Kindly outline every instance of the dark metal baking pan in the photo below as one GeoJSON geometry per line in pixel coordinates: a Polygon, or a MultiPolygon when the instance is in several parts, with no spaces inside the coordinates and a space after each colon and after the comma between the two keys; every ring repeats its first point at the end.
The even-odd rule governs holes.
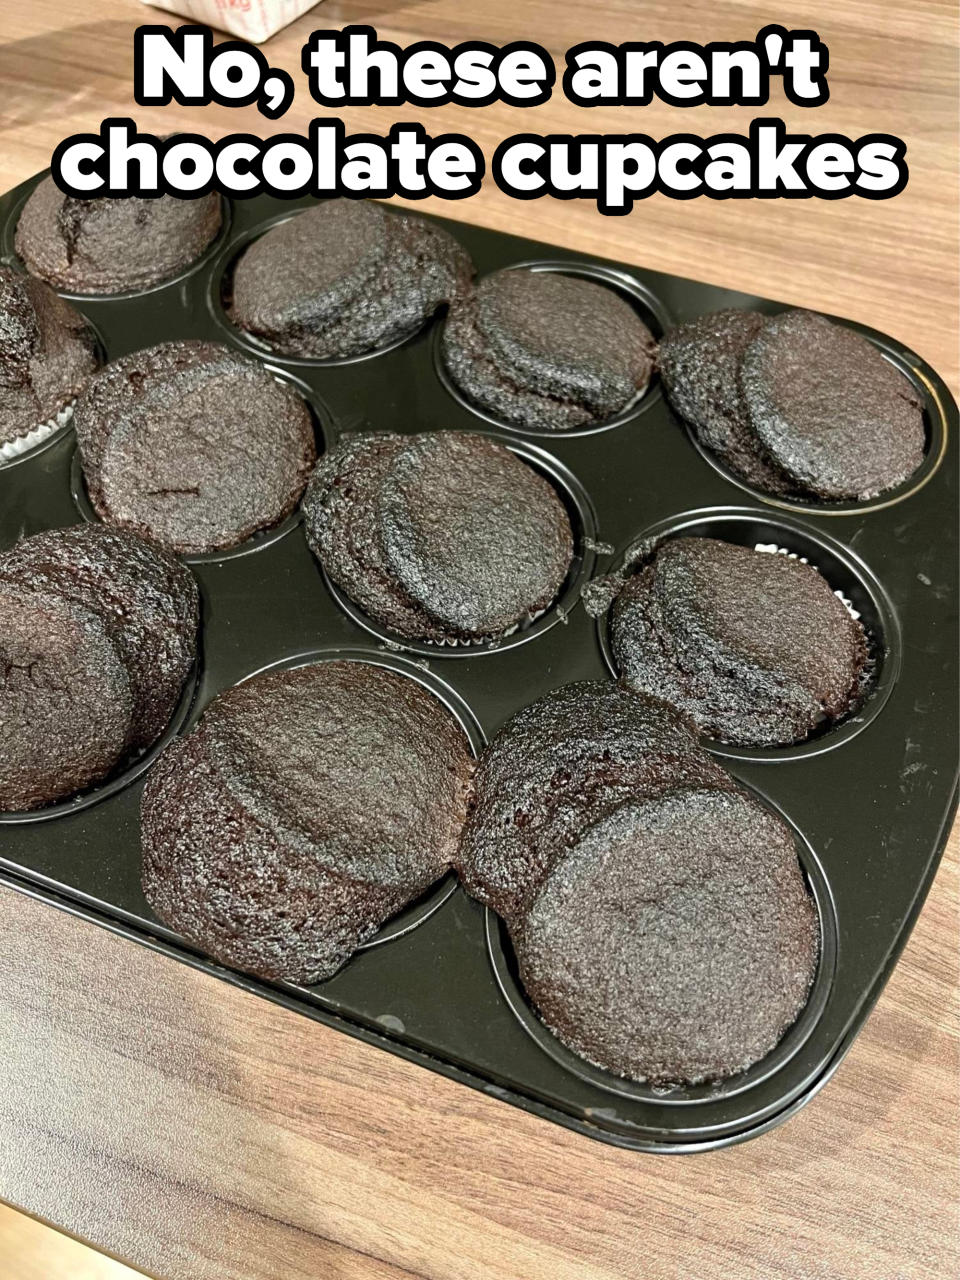
{"type": "MultiPolygon", "coordinates": [[[[475,748],[523,704],[577,678],[612,679],[603,628],[577,600],[586,578],[616,568],[645,540],[694,531],[773,545],[812,560],[865,617],[874,647],[876,669],[865,700],[850,721],[796,748],[751,753],[709,744],[736,776],[780,811],[795,829],[802,863],[819,906],[825,943],[813,999],[782,1045],[751,1071],[719,1086],[658,1092],[591,1070],[550,1039],[525,1001],[501,926],[449,878],[400,917],[328,982],[311,989],[259,982],[202,958],[152,917],[139,885],[138,804],[152,755],[93,794],[20,821],[0,814],[0,874],[12,885],[413,1061],[596,1138],[643,1150],[692,1151],[740,1141],[782,1121],[821,1087],[853,1040],[896,962],[936,871],[957,800],[957,410],[939,375],[902,344],[855,325],[915,381],[925,404],[928,454],[920,471],[901,489],[869,503],[835,506],[780,502],[750,489],[701,452],[668,407],[657,384],[614,421],[586,431],[545,436],[511,429],[473,411],[443,377],[437,339],[442,316],[385,352],[346,362],[286,360],[259,349],[232,329],[221,304],[238,247],[307,202],[258,198],[232,204],[227,235],[193,269],[143,295],[74,301],[96,326],[109,359],[158,341],[195,336],[225,341],[254,354],[307,395],[326,445],[348,430],[480,430],[499,436],[555,483],[576,525],[577,559],[559,605],[502,645],[455,648],[397,645],[333,591],[307,549],[298,517],[228,554],[190,558],[203,595],[202,659],[170,733],[185,731],[219,690],[265,667],[341,652],[403,670],[445,699],[467,728],[475,748]]],[[[726,306],[783,309],[773,302],[448,221],[482,273],[520,263],[592,277],[620,291],[654,329],[726,306]]],[[[35,453],[0,468],[0,547],[27,533],[89,518],[69,427],[35,453]]],[[[14,220],[35,178],[0,200],[0,245],[12,265],[14,220]]]]}

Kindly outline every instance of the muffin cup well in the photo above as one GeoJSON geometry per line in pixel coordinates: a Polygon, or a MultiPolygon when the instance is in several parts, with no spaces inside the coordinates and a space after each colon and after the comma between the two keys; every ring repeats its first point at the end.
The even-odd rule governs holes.
{"type": "MultiPolygon", "coordinates": [[[[715,755],[744,762],[785,761],[814,756],[850,741],[879,715],[898,678],[903,653],[899,620],[889,597],[870,569],[851,549],[793,517],[747,508],[715,508],[690,512],[670,518],[644,531],[617,556],[610,571],[612,576],[629,576],[653,556],[660,543],[682,537],[706,537],[753,548],[763,547],[769,554],[785,553],[804,560],[819,571],[836,594],[857,613],[866,633],[868,645],[867,667],[857,706],[839,721],[823,725],[802,742],[779,747],[746,747],[730,744],[702,735],[702,745],[715,755]]],[[[611,646],[609,606],[597,618],[598,641],[608,667],[616,679],[620,675],[611,646]]]]}
{"type": "Polygon", "coordinates": [[[753,498],[777,509],[822,517],[857,515],[881,510],[910,498],[924,487],[938,469],[947,448],[947,417],[941,396],[919,366],[919,361],[895,347],[893,343],[877,332],[830,316],[833,322],[853,329],[874,344],[881,353],[912,385],[922,405],[925,434],[924,458],[919,467],[899,485],[872,498],[859,501],[832,501],[825,499],[786,498],[771,494],[751,483],[727,465],[710,449],[703,444],[687,423],[683,422],[683,429],[696,451],[723,478],[753,498]]]}
{"type": "MultiPolygon", "coordinates": [[[[212,563],[249,555],[275,543],[303,523],[299,498],[294,510],[275,525],[260,530],[236,545],[225,549],[202,552],[176,553],[187,564],[212,563]]],[[[262,367],[278,382],[293,389],[308,406],[313,424],[317,458],[329,449],[337,435],[332,415],[313,390],[305,383],[287,371],[265,363],[262,367]]],[[[75,447],[71,462],[70,477],[71,496],[81,517],[91,523],[101,522],[101,518],[94,508],[89,496],[79,448],[75,447]]]]}
{"type": "Polygon", "coordinates": [[[72,399],[55,417],[37,425],[31,431],[0,446],[0,467],[10,466],[37,455],[53,444],[67,433],[71,424],[76,400],[72,399]]]}
{"type": "MultiPolygon", "coordinates": [[[[525,427],[499,418],[474,401],[459,388],[447,369],[442,352],[443,326],[436,328],[433,341],[433,361],[436,374],[443,387],[463,408],[490,425],[518,435],[552,439],[576,438],[610,430],[630,422],[653,405],[661,396],[659,377],[654,368],[647,387],[617,414],[608,419],[571,429],[555,430],[525,427]]],[[[669,311],[656,294],[632,275],[624,271],[589,263],[531,260],[509,265],[508,270],[525,270],[560,274],[590,282],[614,291],[634,309],[657,341],[672,323],[669,311]]]]}
{"type": "Polygon", "coordinates": [[[484,911],[488,954],[499,989],[517,1020],[545,1054],[579,1079],[622,1098],[661,1105],[682,1106],[719,1100],[737,1095],[769,1079],[803,1048],[828,1002],[835,975],[839,937],[834,899],[822,864],[801,831],[779,807],[751,787],[740,784],[789,826],[794,836],[801,868],[817,909],[820,933],[820,949],[817,967],[806,1004],[776,1046],[766,1056],[744,1071],[723,1080],[693,1085],[654,1086],[622,1078],[589,1063],[564,1045],[542,1022],[520,982],[514,950],[506,926],[491,908],[484,911]]]}
{"type": "MultiPolygon", "coordinates": [[[[575,475],[550,454],[534,444],[497,440],[552,485],[569,516],[574,542],[573,558],[566,578],[555,600],[533,619],[519,624],[507,635],[487,640],[434,642],[408,638],[391,631],[369,617],[331,579],[319,562],[318,569],[330,594],[341,609],[354,623],[378,639],[389,648],[407,651],[430,658],[468,656],[484,653],[495,653],[531,641],[565,620],[578,603],[582,588],[593,572],[596,561],[597,531],[596,520],[591,500],[575,475]]],[[[497,439],[494,433],[479,431],[475,433],[497,439]]]]}

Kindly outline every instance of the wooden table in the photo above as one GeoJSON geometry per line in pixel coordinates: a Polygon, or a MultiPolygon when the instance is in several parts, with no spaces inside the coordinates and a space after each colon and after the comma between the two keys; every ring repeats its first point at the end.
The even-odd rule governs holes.
{"type": "MultiPolygon", "coordinates": [[[[955,836],[905,956],[857,1044],[825,1091],[785,1126],[742,1147],[684,1160],[646,1157],[589,1141],[343,1036],[11,891],[0,891],[0,1196],[155,1274],[184,1280],[451,1277],[683,1280],[944,1280],[957,1274],[955,1151],[958,1051],[955,1019],[958,844],[955,836]]],[[[265,47],[273,62],[297,73],[299,47],[313,27],[368,21],[394,41],[534,38],[558,55],[581,39],[743,39],[772,19],[817,30],[831,49],[830,103],[807,113],[775,97],[770,109],[805,131],[894,132],[907,141],[911,184],[891,202],[643,202],[629,219],[602,218],[589,205],[510,201],[491,184],[467,204],[427,203],[444,214],[850,316],[905,339],[957,386],[956,30],[953,1],[800,0],[790,5],[616,0],[328,2],[265,47]]],[[[132,30],[138,21],[164,19],[130,0],[0,0],[0,184],[5,189],[45,166],[59,138],[119,112],[159,131],[188,126],[205,132],[302,130],[313,112],[306,90],[277,126],[249,110],[136,109],[130,90],[132,30]]],[[[490,155],[498,139],[519,131],[742,131],[753,112],[747,109],[577,110],[558,97],[537,109],[350,110],[347,128],[382,132],[393,119],[421,119],[430,132],[468,131],[490,155]]]]}

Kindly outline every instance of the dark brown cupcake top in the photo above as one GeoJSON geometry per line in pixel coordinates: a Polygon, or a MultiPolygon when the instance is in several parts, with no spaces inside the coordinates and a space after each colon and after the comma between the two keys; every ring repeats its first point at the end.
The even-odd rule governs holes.
{"type": "Polygon", "coordinates": [[[481,636],[500,634],[546,608],[556,596],[569,570],[573,549],[570,520],[552,485],[506,447],[486,437],[464,433],[442,432],[415,436],[398,452],[384,480],[380,511],[380,532],[387,565],[411,597],[451,632],[481,636]]]}
{"type": "Polygon", "coordinates": [[[35,428],[49,421],[74,400],[97,365],[95,337],[83,317],[44,283],[0,265],[0,445],[27,435],[35,428]]]}
{"type": "Polygon", "coordinates": [[[128,528],[174,551],[188,553],[229,549],[262,529],[276,525],[296,507],[316,455],[310,411],[300,397],[255,362],[220,344],[197,341],[164,343],[115,360],[95,377],[76,405],[75,424],[90,499],[98,515],[108,523],[128,528]]]}
{"type": "Polygon", "coordinates": [[[191,200],[165,196],[150,200],[136,197],[80,199],[64,195],[49,176],[36,187],[23,208],[16,231],[15,248],[29,271],[59,289],[80,294],[111,294],[150,287],[181,272],[198,258],[218,234],[222,220],[220,197],[214,193],[191,200]]]}
{"type": "Polygon", "coordinates": [[[57,596],[98,614],[127,673],[133,700],[133,716],[128,747],[134,751],[152,744],[167,725],[181,695],[182,686],[196,658],[199,611],[198,587],[190,571],[171,555],[128,532],[99,525],[85,524],[43,532],[24,539],[0,558],[0,576],[30,590],[57,596]]]}
{"type": "Polygon", "coordinates": [[[752,429],[775,462],[809,490],[831,499],[869,499],[905,481],[922,463],[925,440],[921,401],[912,384],[863,337],[814,313],[794,311],[769,320],[743,355],[741,378],[752,429]]]}
{"type": "Polygon", "coordinates": [[[738,790],[692,789],[624,805],[584,831],[548,876],[515,937],[521,979],[549,1028],[578,1055],[615,1074],[656,1084],[694,1083],[725,1078],[747,1068],[773,1049],[806,1002],[820,950],[816,909],[803,880],[791,831],[778,817],[738,790]]]}
{"type": "Polygon", "coordinates": [[[556,272],[521,268],[503,270],[483,278],[470,298],[452,308],[444,327],[442,346],[445,363],[454,382],[477,405],[508,424],[540,430],[562,430],[602,422],[623,410],[646,388],[652,373],[655,340],[634,309],[611,288],[556,272]]]}
{"type": "Polygon", "coordinates": [[[574,551],[570,519],[553,486],[504,446],[474,433],[439,432],[412,436],[346,437],[316,471],[304,502],[307,539],[330,577],[375,620],[402,636],[433,641],[459,642],[502,636],[551,605],[567,576],[574,551]]]}
{"type": "Polygon", "coordinates": [[[425,887],[449,867],[462,824],[466,782],[472,768],[464,732],[439,700],[408,676],[368,663],[336,660],[261,676],[229,689],[210,704],[203,721],[207,742],[223,777],[251,812],[264,816],[291,841],[309,840],[318,859],[370,882],[425,887]]]}
{"type": "Polygon", "coordinates": [[[868,650],[864,630],[816,569],[793,558],[707,538],[682,538],[662,543],[651,563],[627,579],[611,616],[611,644],[620,673],[631,689],[672,702],[707,735],[743,746],[787,745],[805,739],[818,727],[846,715],[859,701],[868,650]]]}
{"type": "Polygon", "coordinates": [[[750,483],[770,493],[803,499],[868,500],[902,483],[922,464],[925,442],[922,401],[911,383],[865,337],[816,313],[794,310],[770,318],[755,312],[727,310],[701,317],[669,331],[661,341],[659,357],[664,384],[670,403],[705,447],[750,483]]]}
{"type": "Polygon", "coordinates": [[[164,754],[150,778],[143,798],[144,889],[159,917],[216,958],[270,978],[314,982],[330,975],[392,914],[421,893],[448,868],[466,812],[472,762],[464,732],[439,701],[409,677],[367,663],[332,661],[254,678],[222,694],[209,707],[197,731],[164,754]]]}
{"type": "Polygon", "coordinates": [[[443,304],[461,295],[474,270],[467,254],[447,232],[415,215],[393,213],[373,202],[336,199],[307,210],[272,228],[247,248],[234,267],[229,313],[234,323],[279,353],[305,358],[347,358],[390,344],[415,330],[443,304]]]}
{"type": "Polygon", "coordinates": [[[457,869],[470,892],[513,924],[521,917],[555,862],[585,826],[623,803],[684,786],[726,787],[733,784],[728,775],[700,749],[691,729],[675,710],[607,682],[582,682],[554,690],[514,715],[498,732],[482,755],[475,776],[475,801],[457,856],[457,869]]]}
{"type": "Polygon", "coordinates": [[[29,590],[11,581],[0,582],[0,811],[32,810],[81,790],[108,774],[127,750],[133,710],[129,677],[100,615],[58,595],[29,590]]]}
{"type": "Polygon", "coordinates": [[[666,392],[673,408],[687,422],[700,442],[740,475],[766,492],[785,495],[797,492],[797,483],[774,463],[750,427],[740,381],[740,365],[748,347],[767,322],[761,312],[728,310],[705,315],[671,330],[662,338],[658,350],[658,363],[666,392]]]}
{"type": "Polygon", "coordinates": [[[0,722],[3,749],[0,753],[0,809],[33,808],[59,800],[105,779],[153,744],[167,726],[196,655],[199,614],[198,590],[189,570],[168,555],[128,533],[86,524],[32,534],[0,557],[0,722]]]}

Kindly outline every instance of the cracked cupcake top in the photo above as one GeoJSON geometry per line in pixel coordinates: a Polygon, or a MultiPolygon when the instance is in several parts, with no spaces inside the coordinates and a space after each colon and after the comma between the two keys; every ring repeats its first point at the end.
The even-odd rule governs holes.
{"type": "Polygon", "coordinates": [[[316,455],[312,417],[303,399],[254,361],[223,345],[198,340],[164,343],[112,361],[90,383],[76,405],[75,425],[89,497],[98,515],[107,523],[131,529],[176,552],[190,553],[229,549],[258,531],[275,526],[296,508],[316,455]]]}
{"type": "Polygon", "coordinates": [[[505,446],[478,434],[443,431],[413,435],[348,435],[319,463],[304,500],[307,541],[331,578],[374,619],[400,636],[454,644],[503,636],[553,603],[567,576],[573,556],[573,537],[569,517],[553,486],[505,446]]]}
{"type": "Polygon", "coordinates": [[[234,324],[280,354],[309,358],[345,358],[370,352],[413,333],[442,305],[462,295],[474,271],[467,253],[448,232],[415,215],[395,213],[374,202],[336,199],[299,213],[264,233],[245,250],[234,267],[228,313],[234,324]]]}
{"type": "Polygon", "coordinates": [[[732,310],[709,314],[670,330],[660,342],[660,369],[670,403],[705,447],[755,487],[776,495],[833,501],[870,499],[904,482],[922,464],[925,442],[922,400],[911,382],[863,336],[818,314],[796,310],[769,317],[756,312],[732,310]]]}
{"type": "Polygon", "coordinates": [[[815,568],[791,558],[709,538],[679,538],[662,543],[649,563],[626,579],[612,609],[610,627],[612,650],[622,678],[631,689],[672,702],[707,735],[740,746],[784,746],[806,739],[816,729],[840,719],[859,703],[868,652],[865,631],[815,568]]]}
{"type": "Polygon", "coordinates": [[[24,205],[16,230],[15,249],[29,271],[59,289],[80,294],[111,294],[150,287],[178,274],[198,258],[219,233],[222,224],[221,199],[215,192],[192,200],[165,195],[151,200],[137,197],[80,199],[63,194],[49,177],[40,182],[24,205]]]}
{"type": "Polygon", "coordinates": [[[73,401],[97,366],[96,345],[93,333],[82,316],[43,282],[0,265],[0,445],[20,438],[53,418],[73,401]]]}
{"type": "Polygon", "coordinates": [[[200,598],[191,572],[173,557],[127,532],[85,524],[33,534],[0,556],[0,810],[26,810],[50,804],[105,779],[156,741],[170,720],[196,656],[200,598]]]}
{"type": "Polygon", "coordinates": [[[146,897],[162,920],[218,959],[267,978],[313,983],[330,976],[397,911],[422,893],[448,870],[466,813],[473,762],[464,732],[441,702],[410,677],[366,662],[330,661],[254,677],[214,698],[194,733],[173,743],[159,760],[145,788],[142,807],[143,881],[146,897]]]}
{"type": "Polygon", "coordinates": [[[654,368],[655,339],[633,308],[612,288],[556,272],[518,268],[501,270],[482,279],[472,293],[450,311],[443,330],[442,353],[451,378],[467,398],[502,421],[519,427],[559,431],[603,422],[623,410],[646,389],[654,368]]]}

